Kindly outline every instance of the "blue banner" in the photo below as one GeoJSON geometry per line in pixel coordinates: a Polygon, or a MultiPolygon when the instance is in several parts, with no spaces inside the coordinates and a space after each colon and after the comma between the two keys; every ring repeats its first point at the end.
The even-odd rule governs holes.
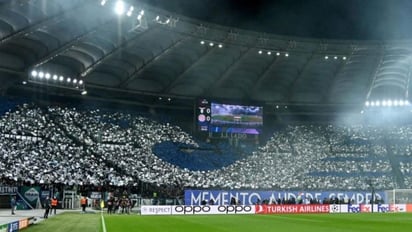
{"type": "MultiPolygon", "coordinates": [[[[215,205],[229,205],[232,198],[244,205],[252,205],[265,200],[274,203],[279,199],[285,199],[286,201],[292,198],[296,199],[300,199],[304,202],[310,199],[317,200],[321,202],[325,199],[329,199],[337,197],[339,199],[345,199],[354,204],[364,204],[369,203],[372,198],[372,193],[364,191],[328,191],[324,192],[318,191],[265,191],[243,190],[235,190],[231,191],[221,190],[189,190],[185,190],[185,205],[201,205],[202,201],[208,202],[212,199],[215,205]]],[[[386,194],[383,192],[375,192],[375,199],[386,201],[386,194]]]]}
{"type": "Polygon", "coordinates": [[[19,231],[19,221],[16,221],[8,224],[8,228],[7,231],[10,232],[15,232],[19,231]]]}

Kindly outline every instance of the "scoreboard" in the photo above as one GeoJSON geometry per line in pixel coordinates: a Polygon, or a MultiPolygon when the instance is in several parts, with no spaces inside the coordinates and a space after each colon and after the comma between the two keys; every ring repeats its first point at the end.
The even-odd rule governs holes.
{"type": "Polygon", "coordinates": [[[205,99],[199,99],[197,103],[196,110],[196,114],[197,126],[199,131],[208,132],[211,120],[211,104],[209,100],[205,99]]]}
{"type": "Polygon", "coordinates": [[[198,98],[195,108],[196,111],[195,116],[197,131],[202,133],[209,132],[209,136],[213,136],[213,134],[241,134],[258,135],[261,133],[263,125],[263,107],[254,105],[239,105],[220,103],[215,102],[205,98],[198,98]]]}

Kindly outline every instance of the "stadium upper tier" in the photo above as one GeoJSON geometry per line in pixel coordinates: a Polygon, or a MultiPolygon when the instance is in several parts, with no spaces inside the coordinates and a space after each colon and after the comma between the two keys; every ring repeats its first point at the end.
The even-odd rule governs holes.
{"type": "Polygon", "coordinates": [[[198,143],[193,137],[176,126],[158,122],[148,118],[119,112],[115,113],[97,110],[81,110],[56,106],[41,107],[33,104],[24,104],[3,115],[0,120],[0,176],[2,181],[23,183],[107,186],[136,186],[140,182],[163,186],[170,186],[181,189],[186,187],[199,188],[246,189],[345,190],[357,189],[366,191],[373,185],[375,189],[412,188],[412,161],[411,150],[412,126],[385,127],[345,125],[291,125],[275,131],[267,143],[252,151],[246,149],[243,156],[238,155],[227,145],[198,143]]]}
{"type": "Polygon", "coordinates": [[[344,105],[359,109],[368,101],[389,100],[404,101],[409,100],[410,85],[411,41],[344,41],[298,38],[264,34],[216,25],[188,18],[142,4],[137,1],[97,0],[93,1],[67,0],[44,1],[40,0],[22,1],[2,0],[0,4],[0,69],[1,91],[11,93],[43,90],[50,93],[68,95],[75,94],[54,87],[78,90],[91,97],[149,103],[158,103],[159,96],[175,103],[200,97],[218,98],[296,105],[344,105]],[[38,88],[46,85],[54,88],[38,88]]]}

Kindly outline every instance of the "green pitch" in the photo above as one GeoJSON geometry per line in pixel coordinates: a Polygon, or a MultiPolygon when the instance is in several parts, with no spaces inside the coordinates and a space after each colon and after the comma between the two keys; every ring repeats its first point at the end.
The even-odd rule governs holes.
{"type": "MultiPolygon", "coordinates": [[[[409,231],[412,229],[412,214],[402,214],[388,213],[386,214],[341,214],[295,215],[222,215],[192,216],[151,216],[129,215],[104,215],[105,226],[107,232],[181,232],[185,231],[196,232],[227,232],[274,231],[279,232],[286,231],[323,232],[355,232],[363,231],[367,232],[394,231],[398,232],[409,231]]],[[[80,214],[66,213],[49,219],[31,227],[26,230],[27,232],[46,231],[72,232],[76,231],[97,232],[103,232],[103,228],[100,214],[80,214]]]]}

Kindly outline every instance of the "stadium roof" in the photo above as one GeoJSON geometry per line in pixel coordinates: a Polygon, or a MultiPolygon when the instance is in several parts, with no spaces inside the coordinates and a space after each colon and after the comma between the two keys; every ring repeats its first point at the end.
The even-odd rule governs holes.
{"type": "Polygon", "coordinates": [[[412,20],[412,2],[407,0],[309,0],[194,0],[140,0],[151,5],[197,19],[218,24],[250,30],[275,34],[304,37],[331,39],[368,40],[375,39],[379,40],[408,39],[412,38],[410,27],[412,20]]]}
{"type": "MultiPolygon", "coordinates": [[[[412,41],[331,40],[284,36],[224,26],[187,17],[135,1],[124,1],[120,7],[117,0],[97,0],[93,1],[71,0],[55,0],[51,1],[37,0],[0,0],[0,81],[4,83],[0,87],[3,92],[23,91],[44,89],[40,83],[59,85],[58,77],[70,78],[65,85],[73,87],[73,79],[78,83],[82,80],[90,98],[100,98],[133,101],[155,101],[161,99],[169,99],[176,102],[205,97],[238,101],[261,102],[265,104],[275,104],[317,106],[346,106],[358,108],[367,100],[393,99],[408,100],[412,41]],[[36,75],[43,72],[44,79],[36,75]]],[[[68,94],[60,89],[47,90],[68,94]]]]}

